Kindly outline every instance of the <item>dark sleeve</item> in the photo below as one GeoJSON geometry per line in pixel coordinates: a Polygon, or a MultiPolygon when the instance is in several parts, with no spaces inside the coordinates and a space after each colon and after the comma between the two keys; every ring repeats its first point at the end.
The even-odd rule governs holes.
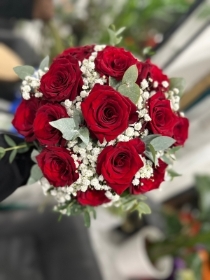
{"type": "MultiPolygon", "coordinates": [[[[26,184],[30,174],[30,170],[33,164],[32,159],[31,161],[30,155],[31,151],[29,151],[29,152],[21,154],[17,154],[17,155],[15,159],[10,165],[9,161],[9,152],[7,152],[5,156],[0,160],[0,201],[4,200],[6,198],[11,194],[19,187],[25,184],[26,184]]],[[[0,134],[0,147],[7,147],[7,145],[4,139],[3,134],[0,134]]],[[[9,135],[17,144],[24,141],[22,139],[9,135]]]]}
{"type": "Polygon", "coordinates": [[[19,18],[30,19],[32,16],[32,12],[34,1],[35,0],[0,0],[0,18],[6,18],[11,19],[9,18],[14,18],[21,19],[19,18]]]}

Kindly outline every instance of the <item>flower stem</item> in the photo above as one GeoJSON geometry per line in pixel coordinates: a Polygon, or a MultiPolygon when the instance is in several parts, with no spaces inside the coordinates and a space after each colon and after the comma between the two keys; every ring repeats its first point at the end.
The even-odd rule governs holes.
{"type": "Polygon", "coordinates": [[[26,144],[23,145],[10,147],[11,148],[6,148],[3,150],[8,151],[18,149],[24,148],[30,146],[26,144]]]}

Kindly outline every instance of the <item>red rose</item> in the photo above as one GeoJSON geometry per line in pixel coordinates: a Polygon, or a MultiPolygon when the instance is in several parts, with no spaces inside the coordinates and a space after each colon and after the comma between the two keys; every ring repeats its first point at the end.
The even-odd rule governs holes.
{"type": "Polygon", "coordinates": [[[56,187],[69,186],[76,181],[79,177],[78,173],[76,173],[76,167],[74,161],[75,160],[71,157],[70,153],[67,149],[60,147],[48,147],[44,149],[43,149],[41,153],[36,157],[38,165],[42,171],[43,174],[52,185],[56,187]]]}
{"type": "Polygon", "coordinates": [[[49,71],[41,77],[40,91],[46,99],[52,102],[58,101],[63,101],[66,99],[74,100],[78,94],[82,83],[81,72],[79,67],[78,62],[75,58],[70,55],[66,55],[65,57],[59,57],[55,59],[50,67],[49,71]]]}
{"type": "Polygon", "coordinates": [[[154,64],[151,63],[150,60],[148,60],[144,62],[138,62],[137,65],[138,70],[139,74],[137,81],[138,85],[143,79],[147,79],[150,78],[153,80],[152,85],[153,85],[154,82],[158,82],[157,87],[152,86],[151,88],[151,90],[162,91],[166,91],[168,88],[168,86],[166,87],[163,86],[162,82],[167,82],[169,86],[169,80],[167,76],[168,75],[165,75],[159,67],[154,64]]]}
{"type": "Polygon", "coordinates": [[[154,167],[154,175],[149,179],[140,179],[140,184],[137,186],[132,185],[130,189],[130,192],[135,195],[142,194],[152,190],[155,189],[159,188],[160,184],[164,181],[166,166],[167,168],[167,164],[161,160],[159,160],[159,167],[158,165],[155,169],[154,167]]]}
{"type": "Polygon", "coordinates": [[[174,132],[173,137],[176,141],[175,146],[181,145],[185,145],[184,144],[188,137],[189,122],[188,119],[180,116],[180,117],[177,118],[178,120],[175,126],[174,127],[173,134],[174,132]]]}
{"type": "Polygon", "coordinates": [[[98,206],[102,204],[110,202],[110,201],[105,195],[105,191],[95,190],[88,189],[86,192],[78,191],[77,194],[77,200],[81,205],[98,206]]]}
{"type": "Polygon", "coordinates": [[[138,59],[134,58],[132,54],[124,49],[111,46],[106,46],[105,49],[99,52],[95,60],[95,65],[97,73],[98,72],[102,75],[110,76],[113,77],[118,80],[121,80],[126,70],[132,65],[136,64],[137,60],[138,59]]]}
{"type": "Polygon", "coordinates": [[[31,142],[35,140],[35,137],[33,129],[33,125],[36,113],[41,104],[41,102],[39,98],[32,97],[28,100],[22,100],[22,101],[16,111],[14,118],[12,122],[13,125],[20,134],[24,136],[26,141],[31,142]]]}
{"type": "Polygon", "coordinates": [[[143,163],[139,155],[139,152],[143,153],[145,146],[139,138],[126,142],[118,142],[116,146],[108,146],[102,150],[98,157],[97,162],[97,166],[96,170],[99,176],[102,174],[108,185],[118,194],[122,194],[125,190],[131,186],[133,178],[136,173],[143,165],[143,163]]]}
{"type": "Polygon", "coordinates": [[[101,143],[103,142],[104,138],[108,141],[110,141],[114,139],[126,129],[130,123],[134,123],[138,118],[137,112],[137,107],[126,97],[125,97],[113,89],[112,87],[103,85],[96,84],[91,91],[88,97],[82,102],[81,107],[83,115],[88,127],[93,134],[98,138],[101,143]]]}
{"type": "Polygon", "coordinates": [[[49,122],[58,120],[62,118],[66,118],[69,117],[67,113],[65,108],[61,105],[57,104],[47,104],[43,106],[37,111],[37,113],[34,122],[33,127],[34,125],[34,132],[37,139],[42,145],[54,145],[59,144],[59,143],[62,138],[62,133],[57,129],[50,125],[49,122]]]}
{"type": "Polygon", "coordinates": [[[75,58],[79,61],[83,61],[84,59],[88,59],[90,56],[93,51],[94,53],[94,45],[89,45],[91,46],[75,47],[69,48],[65,50],[64,51],[61,55],[62,56],[68,55],[69,54],[75,58]]]}
{"type": "Polygon", "coordinates": [[[171,108],[170,101],[166,99],[163,93],[159,92],[158,92],[150,98],[148,102],[149,104],[149,114],[152,120],[148,122],[148,125],[151,131],[155,134],[160,134],[164,136],[168,136],[172,137],[174,132],[174,126],[176,125],[177,121],[177,117],[171,108]]]}

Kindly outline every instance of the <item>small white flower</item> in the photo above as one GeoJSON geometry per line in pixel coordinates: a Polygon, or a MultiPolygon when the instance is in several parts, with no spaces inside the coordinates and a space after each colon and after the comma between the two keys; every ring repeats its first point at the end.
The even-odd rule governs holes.
{"type": "Polygon", "coordinates": [[[148,83],[146,79],[143,79],[141,83],[141,87],[143,90],[147,88],[148,87],[148,83]]]}
{"type": "Polygon", "coordinates": [[[134,135],[134,129],[132,127],[128,127],[125,132],[126,136],[131,137],[134,135]]]}
{"type": "Polygon", "coordinates": [[[134,186],[138,186],[140,182],[139,179],[135,178],[132,182],[132,183],[134,186]]]}
{"type": "Polygon", "coordinates": [[[163,81],[162,84],[163,87],[167,88],[169,85],[170,84],[166,81],[163,81]]]}
{"type": "Polygon", "coordinates": [[[153,82],[153,87],[156,88],[158,87],[158,82],[156,81],[153,82]]]}
{"type": "Polygon", "coordinates": [[[134,125],[134,129],[138,131],[142,128],[142,126],[141,122],[139,122],[134,125]]]}

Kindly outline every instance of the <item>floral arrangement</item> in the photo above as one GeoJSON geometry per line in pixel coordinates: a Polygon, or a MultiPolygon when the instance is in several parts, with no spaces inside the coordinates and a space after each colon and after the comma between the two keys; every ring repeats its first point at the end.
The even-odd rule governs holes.
{"type": "MultiPolygon", "coordinates": [[[[129,51],[115,46],[97,45],[82,46],[67,49],[55,58],[50,66],[48,57],[42,61],[38,70],[30,66],[17,66],[14,70],[23,81],[21,89],[23,99],[17,110],[12,123],[17,130],[29,145],[36,145],[32,155],[36,163],[32,169],[30,182],[34,180],[40,180],[44,193],[53,196],[58,201],[55,210],[63,214],[71,215],[83,212],[85,217],[86,224],[89,224],[91,212],[95,215],[94,207],[99,205],[120,207],[124,210],[138,210],[140,214],[150,212],[148,205],[143,201],[145,198],[142,194],[158,188],[168,174],[171,177],[179,175],[169,168],[175,158],[174,154],[185,142],[188,136],[188,119],[178,112],[181,89],[179,79],[169,79],[160,69],[149,60],[141,61],[132,55],[129,51]]],[[[14,158],[19,148],[16,145],[10,157],[14,158]]],[[[8,149],[12,148],[0,150],[2,157],[8,149]]],[[[7,142],[12,146],[10,139],[7,136],[7,142]]]]}

